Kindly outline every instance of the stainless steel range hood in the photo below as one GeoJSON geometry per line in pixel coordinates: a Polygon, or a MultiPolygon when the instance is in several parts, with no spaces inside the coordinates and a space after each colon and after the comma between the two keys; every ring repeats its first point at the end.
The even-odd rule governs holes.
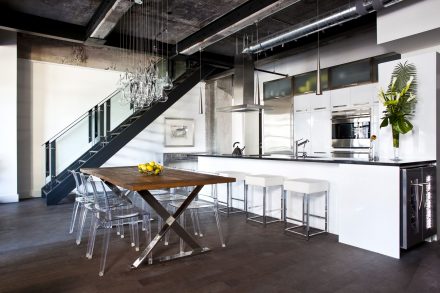
{"type": "Polygon", "coordinates": [[[216,111],[221,112],[253,112],[261,110],[268,109],[268,107],[265,107],[259,104],[259,101],[255,101],[254,92],[255,85],[254,82],[254,63],[251,54],[237,54],[235,57],[234,71],[233,84],[233,101],[235,105],[225,107],[217,108],[216,111]]]}

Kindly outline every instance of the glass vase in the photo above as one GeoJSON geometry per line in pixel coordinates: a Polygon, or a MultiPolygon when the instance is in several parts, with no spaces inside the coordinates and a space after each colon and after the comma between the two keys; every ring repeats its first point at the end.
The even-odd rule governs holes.
{"type": "Polygon", "coordinates": [[[400,159],[399,154],[399,150],[400,136],[399,132],[393,129],[392,131],[393,143],[393,161],[399,161],[400,159]]]}

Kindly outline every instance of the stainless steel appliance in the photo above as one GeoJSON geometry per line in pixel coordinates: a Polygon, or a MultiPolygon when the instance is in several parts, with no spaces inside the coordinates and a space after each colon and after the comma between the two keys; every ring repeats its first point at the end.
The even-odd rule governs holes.
{"type": "Polygon", "coordinates": [[[368,148],[370,143],[371,117],[371,108],[359,108],[340,111],[332,111],[332,144],[333,148],[368,148]]]}
{"type": "Polygon", "coordinates": [[[421,167],[402,169],[401,174],[401,234],[400,236],[401,248],[406,249],[422,242],[427,238],[436,234],[437,230],[436,221],[436,166],[421,167]]]}
{"type": "Polygon", "coordinates": [[[270,108],[270,109],[264,111],[263,116],[263,153],[268,155],[271,154],[280,154],[293,155],[293,144],[292,140],[293,132],[292,100],[289,96],[288,98],[268,99],[264,100],[264,104],[270,108]]]}

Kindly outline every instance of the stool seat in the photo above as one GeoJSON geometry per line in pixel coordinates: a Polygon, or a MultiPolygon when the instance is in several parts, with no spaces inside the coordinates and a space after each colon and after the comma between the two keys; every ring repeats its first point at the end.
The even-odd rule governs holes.
{"type": "Polygon", "coordinates": [[[277,186],[282,186],[284,181],[284,177],[280,176],[269,175],[263,174],[260,174],[256,175],[249,175],[245,177],[246,184],[248,185],[252,185],[264,187],[277,186]]]}
{"type": "Polygon", "coordinates": [[[329,187],[329,183],[327,181],[323,180],[314,179],[308,178],[299,178],[297,179],[288,179],[284,181],[284,190],[301,193],[310,194],[315,194],[321,192],[327,191],[329,187]]]}
{"type": "Polygon", "coordinates": [[[219,176],[230,177],[235,178],[237,182],[238,181],[244,181],[246,176],[248,175],[247,173],[235,171],[217,171],[216,174],[217,172],[219,176]]]}

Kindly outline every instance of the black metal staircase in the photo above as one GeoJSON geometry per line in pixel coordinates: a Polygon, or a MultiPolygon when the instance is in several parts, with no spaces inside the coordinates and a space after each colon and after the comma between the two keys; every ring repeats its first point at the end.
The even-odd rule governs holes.
{"type": "MultiPolygon", "coordinates": [[[[167,91],[168,100],[165,102],[156,103],[150,107],[137,110],[115,128],[108,132],[108,116],[102,115],[105,111],[106,106],[110,107],[109,102],[102,102],[89,111],[89,117],[96,114],[95,121],[100,120],[100,123],[93,123],[89,122],[89,130],[94,129],[93,136],[99,135],[99,141],[74,161],[66,168],[57,174],[56,169],[56,138],[46,142],[46,177],[48,181],[42,188],[42,195],[47,198],[47,204],[52,205],[57,204],[71,192],[75,187],[74,179],[69,170],[78,170],[83,167],[98,167],[102,165],[137,135],[170,107],[183,96],[201,80],[213,73],[216,69],[208,65],[189,69],[186,72],[173,82],[174,86],[171,90],[167,91]]],[[[89,142],[93,139],[89,131],[89,142]]]]}

